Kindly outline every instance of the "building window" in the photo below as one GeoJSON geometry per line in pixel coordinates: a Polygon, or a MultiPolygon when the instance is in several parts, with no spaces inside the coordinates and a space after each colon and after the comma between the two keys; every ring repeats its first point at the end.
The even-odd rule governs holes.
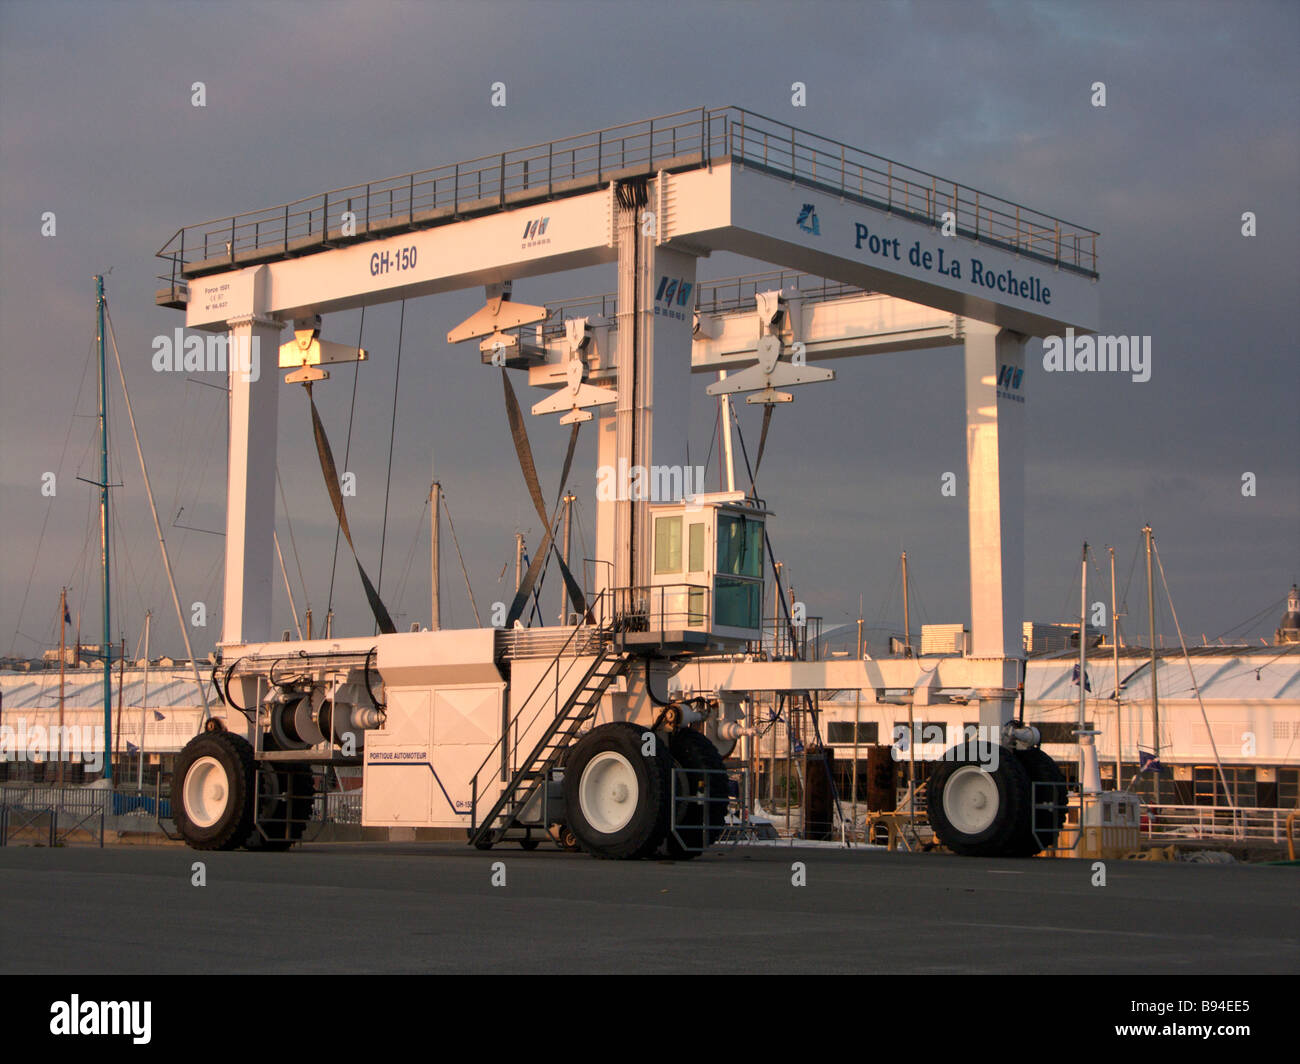
{"type": "MultiPolygon", "coordinates": [[[[940,744],[947,743],[947,725],[943,722],[928,722],[920,720],[913,720],[913,742],[917,745],[940,744]]],[[[908,721],[896,721],[894,727],[893,735],[895,744],[906,742],[908,731],[908,721]]]]}
{"type": "Polygon", "coordinates": [[[1300,769],[1292,768],[1278,768],[1276,772],[1277,784],[1277,804],[1279,808],[1288,809],[1300,807],[1300,769]]]}
{"type": "MultiPolygon", "coordinates": [[[[1078,740],[1077,734],[1078,726],[1076,721],[1065,722],[1051,721],[1037,721],[1032,723],[1039,731],[1042,743],[1055,743],[1076,744],[1078,740]]],[[[1087,721],[1084,728],[1091,731],[1094,727],[1093,721],[1087,721]]]]}
{"type": "MultiPolygon", "coordinates": [[[[827,726],[827,743],[832,744],[854,744],[854,722],[830,722],[827,726]]],[[[879,726],[877,722],[860,722],[858,726],[858,733],[857,740],[859,744],[876,744],[878,740],[878,734],[879,726]]]]}
{"type": "Polygon", "coordinates": [[[1255,807],[1257,802],[1257,786],[1254,766],[1224,766],[1222,771],[1231,792],[1226,796],[1218,767],[1213,765],[1199,765],[1194,767],[1194,804],[1199,806],[1230,805],[1241,807],[1255,807]]]}

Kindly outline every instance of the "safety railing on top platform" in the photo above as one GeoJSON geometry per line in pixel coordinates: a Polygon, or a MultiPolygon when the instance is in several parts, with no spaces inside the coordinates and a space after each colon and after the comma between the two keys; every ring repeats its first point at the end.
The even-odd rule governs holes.
{"type": "Polygon", "coordinates": [[[342,244],[585,191],[624,178],[705,167],[727,159],[932,225],[942,226],[949,211],[959,234],[1094,276],[1097,271],[1097,232],[944,178],[735,107],[686,110],[437,167],[343,187],[262,210],[213,219],[179,229],[157,253],[170,267],[159,279],[177,293],[187,278],[311,252],[342,244]]]}
{"type": "Polygon", "coordinates": [[[710,114],[724,125],[726,145],[724,154],[737,161],[849,199],[854,199],[933,226],[942,226],[949,211],[957,234],[1090,275],[1097,274],[1096,231],[843,143],[734,107],[710,114]]]}
{"type": "MultiPolygon", "coordinates": [[[[694,308],[702,313],[717,314],[744,309],[753,310],[755,293],[778,289],[815,302],[861,294],[862,290],[850,285],[799,271],[782,270],[764,272],[696,283],[694,308]]],[[[547,302],[548,318],[542,323],[509,330],[527,340],[534,340],[540,328],[542,342],[565,336],[565,322],[579,318],[613,320],[617,314],[617,297],[614,292],[547,302]]]]}
{"type": "Polygon", "coordinates": [[[862,290],[854,286],[797,271],[783,270],[745,275],[713,281],[700,282],[697,286],[698,298],[696,308],[702,313],[717,314],[740,310],[754,310],[756,293],[778,290],[806,299],[817,301],[860,295],[862,290]]]}
{"type": "Polygon", "coordinates": [[[682,583],[675,584],[619,588],[611,589],[613,630],[632,633],[645,632],[663,633],[705,626],[709,622],[711,590],[707,585],[682,583]]]}
{"type": "Polygon", "coordinates": [[[336,189],[254,212],[206,221],[180,229],[157,254],[171,262],[171,274],[160,279],[176,283],[187,277],[321,249],[336,241],[342,243],[587,190],[615,179],[666,170],[695,168],[707,161],[709,111],[692,109],[450,164],[336,189]]]}

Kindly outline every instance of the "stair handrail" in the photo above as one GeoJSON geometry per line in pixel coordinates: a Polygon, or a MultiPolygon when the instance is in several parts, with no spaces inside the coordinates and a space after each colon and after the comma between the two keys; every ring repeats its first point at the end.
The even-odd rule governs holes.
{"type": "MultiPolygon", "coordinates": [[[[566,678],[578,659],[575,655],[562,676],[558,673],[559,663],[580,633],[593,631],[604,632],[605,626],[599,619],[596,624],[583,623],[575,626],[569,636],[540,675],[536,684],[522,703],[518,712],[511,718],[498,741],[494,744],[471,777],[471,783],[476,784],[482,772],[500,752],[509,735],[514,731],[516,736],[514,743],[505,748],[508,758],[518,752],[518,743],[516,726],[519,717],[524,713],[553,667],[556,669],[555,695],[556,701],[556,712],[558,716],[558,693],[560,682],[566,678]]],[[[588,616],[602,617],[598,609],[606,594],[607,589],[599,592],[589,607],[588,616]]],[[[535,723],[544,705],[544,700],[528,722],[526,730],[535,723]]]]}
{"type": "MultiPolygon", "coordinates": [[[[615,670],[603,675],[594,688],[589,688],[590,681],[598,675],[601,665],[608,660],[606,648],[602,648],[579,684],[566,698],[563,713],[558,707],[558,694],[556,698],[557,708],[553,719],[538,739],[526,761],[517,768],[493,803],[487,816],[479,823],[477,816],[478,797],[477,776],[473,781],[473,799],[471,821],[475,841],[493,829],[494,822],[514,799],[516,811],[528,802],[545,780],[537,766],[550,767],[566,747],[554,748],[549,757],[543,761],[542,754],[555,740],[557,732],[565,722],[576,722],[572,712],[584,690],[590,692],[584,704],[583,719],[592,712],[593,701],[606,689],[617,673],[622,671],[623,658],[618,657],[615,670]],[[528,787],[524,789],[525,776],[530,773],[534,774],[528,787]]],[[[501,826],[502,831],[509,827],[508,823],[501,826]]]]}

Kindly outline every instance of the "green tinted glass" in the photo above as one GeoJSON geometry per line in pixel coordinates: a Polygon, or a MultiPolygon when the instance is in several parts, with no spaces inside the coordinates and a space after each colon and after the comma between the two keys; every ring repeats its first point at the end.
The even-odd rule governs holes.
{"type": "Polygon", "coordinates": [[[720,513],[718,524],[717,573],[760,578],[763,574],[763,525],[761,521],[720,513]]]}
{"type": "Polygon", "coordinates": [[[682,570],[682,517],[659,517],[655,523],[655,573],[676,573],[682,570]]]}
{"type": "Polygon", "coordinates": [[[688,564],[688,572],[702,572],[705,567],[705,538],[706,524],[697,522],[689,525],[688,564]]]}

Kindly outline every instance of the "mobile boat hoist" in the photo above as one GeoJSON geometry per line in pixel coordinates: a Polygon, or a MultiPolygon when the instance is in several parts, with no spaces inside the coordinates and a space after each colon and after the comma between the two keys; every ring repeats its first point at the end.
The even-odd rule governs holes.
{"type": "MultiPolygon", "coordinates": [[[[566,624],[517,627],[529,577],[503,628],[394,632],[364,570],[360,571],[382,634],[273,642],[271,627],[278,379],[232,372],[223,629],[214,676],[224,703],[177,759],[172,804],[179,831],[194,848],[285,848],[302,837],[313,804],[315,766],[362,766],[363,825],[463,828],[475,846],[559,839],[600,857],[694,856],[719,834],[728,797],[724,758],[751,734],[745,711],[752,692],[860,689],[863,699],[927,705],[947,699],[978,705],[981,736],[952,750],[930,780],[930,816],[941,841],[960,854],[1033,854],[1053,841],[1061,820],[1060,773],[1016,712],[1022,670],[1024,345],[1030,336],[1094,329],[1098,318],[1096,232],[734,107],[683,112],[347,189],[180,230],[159,253],[171,266],[156,302],[185,311],[187,327],[229,334],[230,343],[278,350],[290,383],[327,380],[327,365],[365,358],[365,352],[319,338],[325,314],[482,285],[487,305],[448,334],[449,343],[478,341],[483,364],[500,367],[513,436],[532,499],[547,532],[528,577],[546,563],[557,513],[547,509],[508,372],[551,394],[531,408],[574,427],[594,420],[600,473],[632,471],[666,482],[668,492],[598,491],[594,581],[583,587],[565,568],[566,624]],[[818,361],[958,344],[964,346],[972,638],[962,656],[852,661],[761,660],[768,510],[753,492],[690,493],[671,474],[686,467],[686,374],[716,374],[708,394],[745,393],[752,404],[789,402],[788,387],[834,378],[818,361]],[[618,294],[597,306],[551,310],[512,301],[511,282],[552,271],[616,263],[618,294]],[[729,251],[823,278],[819,290],[782,280],[714,287],[706,305],[695,263],[715,250],[729,251]]],[[[327,440],[312,403],[318,449],[341,527],[348,529],[327,440]]]]}

